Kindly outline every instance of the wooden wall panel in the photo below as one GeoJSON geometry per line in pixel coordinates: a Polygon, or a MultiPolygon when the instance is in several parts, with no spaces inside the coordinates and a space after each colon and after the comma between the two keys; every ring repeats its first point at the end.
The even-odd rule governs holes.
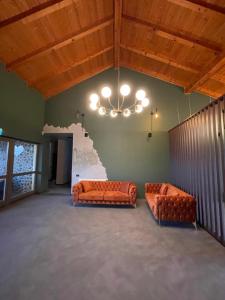
{"type": "Polygon", "coordinates": [[[225,196],[224,192],[225,184],[225,137],[224,133],[225,123],[224,124],[225,116],[225,97],[223,97],[213,102],[196,114],[176,127],[169,131],[170,141],[171,164],[172,182],[176,185],[194,196],[197,201],[197,215],[198,223],[222,243],[225,245],[225,196]]]}

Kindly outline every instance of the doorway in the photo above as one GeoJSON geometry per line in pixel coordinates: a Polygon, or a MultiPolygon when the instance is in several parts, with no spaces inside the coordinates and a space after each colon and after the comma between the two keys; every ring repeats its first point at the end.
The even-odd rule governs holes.
{"type": "Polygon", "coordinates": [[[72,163],[73,134],[47,134],[49,141],[49,149],[48,172],[48,194],[70,194],[71,188],[72,163]]]}

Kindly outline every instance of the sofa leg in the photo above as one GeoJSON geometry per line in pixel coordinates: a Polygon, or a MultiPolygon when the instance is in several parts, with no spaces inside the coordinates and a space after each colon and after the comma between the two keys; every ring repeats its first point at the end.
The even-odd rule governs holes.
{"type": "Polygon", "coordinates": [[[136,203],[132,205],[134,209],[135,208],[137,207],[136,203]]]}
{"type": "Polygon", "coordinates": [[[198,230],[198,226],[196,221],[192,223],[195,228],[196,232],[198,230]]]}

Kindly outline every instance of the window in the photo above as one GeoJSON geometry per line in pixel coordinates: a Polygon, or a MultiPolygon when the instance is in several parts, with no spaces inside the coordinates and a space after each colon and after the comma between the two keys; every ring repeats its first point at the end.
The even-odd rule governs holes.
{"type": "Polygon", "coordinates": [[[15,141],[14,146],[13,172],[12,187],[12,197],[27,193],[34,191],[35,187],[35,180],[36,164],[36,160],[37,146],[36,144],[26,143],[28,142],[15,141]]]}
{"type": "Polygon", "coordinates": [[[15,174],[27,172],[32,172],[36,170],[36,153],[37,145],[18,141],[16,141],[14,145],[14,156],[13,173],[15,174]]]}
{"type": "Polygon", "coordinates": [[[8,153],[8,142],[3,140],[4,141],[0,141],[0,176],[5,176],[7,172],[8,153]]]}
{"type": "Polygon", "coordinates": [[[25,142],[17,140],[0,137],[0,205],[4,202],[10,202],[11,199],[17,198],[31,192],[35,191],[36,171],[37,145],[33,143],[25,142]]]}
{"type": "Polygon", "coordinates": [[[8,149],[9,145],[8,141],[2,140],[0,140],[0,202],[5,201],[6,180],[7,175],[8,157],[8,149]]]}
{"type": "Polygon", "coordinates": [[[0,179],[0,201],[4,201],[5,199],[5,179],[0,179]]]}
{"type": "Polygon", "coordinates": [[[35,174],[26,174],[28,175],[13,176],[12,185],[12,196],[14,197],[23,194],[28,193],[34,191],[35,174]]]}

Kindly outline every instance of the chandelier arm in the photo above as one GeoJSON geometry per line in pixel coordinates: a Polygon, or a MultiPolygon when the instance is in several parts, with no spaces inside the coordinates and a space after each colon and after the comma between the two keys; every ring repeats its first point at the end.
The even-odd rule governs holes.
{"type": "Polygon", "coordinates": [[[120,107],[121,111],[122,110],[125,99],[125,97],[123,95],[122,103],[120,107]]]}
{"type": "Polygon", "coordinates": [[[108,98],[109,105],[110,105],[112,109],[115,109],[111,102],[110,98],[108,98]]]}
{"type": "Polygon", "coordinates": [[[128,107],[130,109],[136,105],[137,104],[137,100],[134,101],[136,102],[128,107]]]}

